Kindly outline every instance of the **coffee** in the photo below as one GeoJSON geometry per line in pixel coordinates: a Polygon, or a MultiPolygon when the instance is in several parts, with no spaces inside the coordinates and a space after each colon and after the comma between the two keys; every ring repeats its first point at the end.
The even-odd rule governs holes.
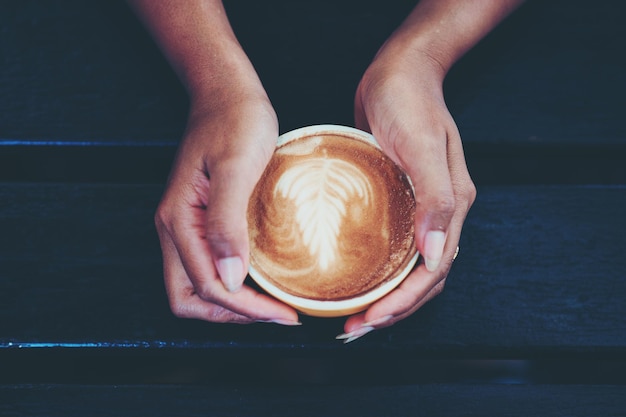
{"type": "Polygon", "coordinates": [[[404,172],[373,143],[356,134],[354,129],[335,130],[330,127],[326,130],[317,130],[279,145],[250,199],[248,218],[251,248],[251,268],[273,285],[288,294],[306,299],[324,301],[339,301],[361,296],[385,284],[415,261],[414,224],[415,201],[411,184],[404,172]]]}

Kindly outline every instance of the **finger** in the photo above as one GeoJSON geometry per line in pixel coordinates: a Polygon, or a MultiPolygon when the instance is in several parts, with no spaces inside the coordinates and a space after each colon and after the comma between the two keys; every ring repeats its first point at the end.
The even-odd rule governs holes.
{"type": "Polygon", "coordinates": [[[350,317],[346,321],[344,328],[347,335],[351,336],[364,329],[369,331],[390,326],[412,314],[441,292],[445,283],[445,275],[440,277],[439,274],[428,272],[424,265],[420,265],[416,270],[412,272],[398,288],[381,300],[373,305],[366,311],[350,317]]]}
{"type": "Polygon", "coordinates": [[[249,249],[247,215],[247,210],[250,197],[270,158],[276,136],[269,136],[251,143],[237,142],[239,150],[231,150],[228,155],[207,155],[208,173],[210,180],[207,197],[208,204],[206,208],[205,217],[206,238],[209,250],[213,257],[216,269],[226,289],[232,292],[238,291],[246,277],[249,261],[249,249]],[[269,141],[273,145],[268,147],[269,141]]]}
{"type": "Polygon", "coordinates": [[[260,294],[245,285],[236,293],[231,293],[226,290],[219,279],[208,255],[206,242],[192,233],[177,241],[168,233],[161,233],[161,242],[164,259],[164,273],[166,288],[172,309],[176,315],[184,317],[192,317],[215,322],[235,322],[270,321],[279,322],[283,324],[298,323],[297,313],[294,309],[267,296],[260,294]]]}
{"type": "Polygon", "coordinates": [[[187,276],[177,251],[168,233],[160,229],[160,238],[164,264],[164,277],[167,294],[171,310],[177,317],[204,320],[212,322],[227,323],[225,322],[238,323],[250,323],[255,321],[249,317],[235,313],[217,305],[204,300],[199,297],[192,283],[187,276]]]}
{"type": "Polygon", "coordinates": [[[441,292],[445,284],[445,274],[441,276],[427,271],[424,265],[420,265],[417,269],[412,272],[398,288],[364,312],[349,317],[344,325],[345,333],[337,338],[346,340],[346,342],[354,340],[374,330],[388,327],[409,316],[441,292]]]}
{"type": "Polygon", "coordinates": [[[465,212],[459,210],[455,215],[450,227],[450,237],[445,248],[442,262],[437,270],[433,272],[428,271],[423,263],[417,266],[394,291],[375,303],[366,311],[348,318],[344,326],[345,331],[349,334],[356,331],[363,327],[376,329],[390,326],[412,314],[437,295],[443,291],[446,278],[451,267],[458,243],[462,224],[465,218],[465,212]]]}
{"type": "Polygon", "coordinates": [[[415,222],[417,247],[423,258],[426,269],[431,272],[437,269],[441,261],[448,234],[449,225],[453,215],[456,201],[454,195],[447,161],[444,157],[447,153],[445,132],[440,138],[435,135],[425,136],[411,142],[412,146],[407,146],[407,157],[417,162],[420,155],[424,155],[419,159],[419,163],[415,162],[405,165],[415,188],[416,205],[415,222]]]}

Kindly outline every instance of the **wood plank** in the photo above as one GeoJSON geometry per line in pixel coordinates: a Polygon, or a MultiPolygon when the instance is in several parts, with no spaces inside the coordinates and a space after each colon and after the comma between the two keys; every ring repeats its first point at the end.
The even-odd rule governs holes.
{"type": "MultiPolygon", "coordinates": [[[[95,146],[17,145],[13,146],[0,146],[0,179],[7,182],[137,183],[165,184],[175,153],[175,146],[95,146]]],[[[592,144],[560,146],[525,144],[490,144],[468,143],[464,145],[467,165],[473,180],[478,185],[543,184],[626,184],[626,141],[620,145],[596,145],[592,144]]]]}
{"type": "Polygon", "coordinates": [[[175,318],[170,314],[163,288],[159,245],[151,218],[161,192],[161,185],[19,184],[4,183],[0,188],[0,347],[0,355],[18,355],[48,350],[83,351],[104,355],[133,354],[150,351],[183,356],[196,352],[239,356],[253,354],[337,357],[391,353],[396,357],[493,359],[498,358],[528,359],[552,357],[595,358],[623,358],[626,353],[626,286],[623,230],[626,193],[624,186],[599,187],[483,187],[466,223],[459,256],[450,275],[445,292],[411,318],[343,348],[333,337],[342,331],[343,319],[303,319],[305,325],[295,328],[261,324],[247,326],[219,325],[175,318]]]}
{"type": "Polygon", "coordinates": [[[247,386],[243,384],[237,387],[170,385],[142,386],[10,385],[0,386],[0,414],[18,417],[37,416],[134,416],[138,415],[163,416],[175,415],[196,416],[214,415],[227,416],[353,416],[430,416],[434,415],[457,416],[483,416],[487,415],[510,416],[626,416],[626,386],[593,386],[569,385],[547,386],[537,385],[450,385],[442,384],[411,386],[379,386],[367,387],[351,386],[247,386]]]}
{"type": "Polygon", "coordinates": [[[589,8],[582,2],[555,1],[547,2],[537,0],[528,2],[515,14],[456,66],[448,81],[448,103],[466,141],[485,143],[529,143],[570,145],[583,143],[610,144],[624,143],[626,127],[618,121],[626,86],[626,81],[622,75],[626,67],[626,57],[621,52],[626,44],[626,29],[616,16],[626,5],[618,1],[599,1],[589,8]]]}
{"type": "Polygon", "coordinates": [[[140,144],[151,145],[167,143],[175,144],[182,132],[186,116],[186,96],[173,73],[149,37],[123,1],[85,2],[78,0],[63,0],[59,2],[43,2],[35,0],[27,0],[19,3],[3,2],[0,6],[0,25],[3,35],[0,40],[1,59],[0,72],[0,136],[5,143],[47,144],[140,144]]]}
{"type": "MultiPolygon", "coordinates": [[[[54,2],[26,1],[0,4],[0,98],[0,178],[6,181],[152,182],[163,183],[185,124],[187,97],[165,60],[122,0],[92,4],[74,0],[54,2]]],[[[469,168],[477,184],[600,183],[626,183],[626,128],[622,120],[622,97],[626,96],[626,55],[622,53],[626,28],[618,18],[626,3],[615,0],[601,0],[590,9],[585,2],[560,0],[551,2],[530,1],[456,65],[446,84],[448,103],[464,138],[469,168]]],[[[352,95],[360,76],[376,50],[414,4],[411,0],[383,4],[375,1],[322,2],[295,6],[284,0],[271,0],[260,3],[252,1],[226,1],[228,12],[246,50],[257,67],[280,116],[282,132],[313,123],[352,124],[352,95]]]]}
{"type": "MultiPolygon", "coordinates": [[[[162,56],[122,0],[88,3],[77,0],[49,2],[27,0],[0,4],[0,141],[5,144],[26,143],[35,144],[176,145],[185,125],[186,95],[162,56]]],[[[459,63],[447,82],[448,102],[466,141],[484,143],[545,143],[549,144],[594,143],[614,144],[623,142],[626,135],[621,109],[626,91],[624,43],[626,28],[620,20],[626,4],[618,0],[599,0],[590,9],[585,1],[560,0],[548,2],[530,1],[459,63]]],[[[355,85],[377,49],[415,3],[411,0],[382,3],[375,1],[318,2],[295,6],[289,0],[247,1],[226,1],[233,25],[260,75],[278,112],[282,131],[317,123],[352,124],[352,104],[355,85]]]]}

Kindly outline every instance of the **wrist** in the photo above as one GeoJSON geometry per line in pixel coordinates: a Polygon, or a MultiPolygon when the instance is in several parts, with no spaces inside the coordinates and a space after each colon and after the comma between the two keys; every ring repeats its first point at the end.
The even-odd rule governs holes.
{"type": "Polygon", "coordinates": [[[401,25],[391,36],[384,48],[389,47],[405,54],[414,54],[420,58],[426,58],[440,66],[443,78],[459,59],[516,8],[524,0],[477,0],[469,2],[460,2],[456,0],[421,0],[401,25]]]}
{"type": "Polygon", "coordinates": [[[423,83],[433,86],[442,87],[444,79],[450,67],[435,51],[431,51],[427,44],[420,38],[414,38],[396,37],[392,37],[381,47],[367,71],[383,71],[389,76],[399,75],[414,78],[418,76],[423,83]]]}
{"type": "Polygon", "coordinates": [[[274,112],[266,92],[254,68],[238,44],[228,48],[216,51],[216,56],[204,66],[197,66],[194,72],[186,77],[188,94],[190,102],[190,114],[221,114],[237,112],[244,113],[248,110],[257,109],[269,109],[274,112]]]}
{"type": "Polygon", "coordinates": [[[190,103],[188,123],[192,125],[203,120],[212,119],[221,119],[223,123],[236,125],[239,122],[243,120],[251,121],[256,120],[262,120],[276,126],[276,131],[278,131],[278,119],[275,111],[264,90],[259,91],[255,89],[246,90],[244,89],[230,89],[226,88],[210,94],[196,94],[190,103]]]}

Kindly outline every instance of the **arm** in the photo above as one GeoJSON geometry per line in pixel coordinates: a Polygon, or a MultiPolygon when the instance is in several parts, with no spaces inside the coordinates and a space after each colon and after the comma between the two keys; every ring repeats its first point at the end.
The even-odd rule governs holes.
{"type": "Polygon", "coordinates": [[[183,2],[172,0],[161,0],[157,2],[150,0],[128,0],[132,7],[148,29],[187,89],[191,102],[191,106],[194,111],[211,111],[211,106],[219,106],[231,101],[228,95],[239,94],[239,99],[249,98],[262,101],[267,100],[267,96],[255,71],[232,30],[221,0],[187,0],[183,2]]]}
{"type": "Polygon", "coordinates": [[[477,0],[462,2],[451,0],[421,0],[380,51],[384,52],[389,48],[409,57],[414,54],[424,54],[434,60],[442,68],[441,77],[445,75],[456,61],[476,44],[506,17],[522,4],[524,0],[477,0]]]}
{"type": "Polygon", "coordinates": [[[149,30],[185,86],[190,98],[190,110],[187,128],[171,172],[167,186],[155,218],[163,254],[165,283],[172,310],[177,316],[219,322],[238,322],[271,321],[284,324],[297,324],[297,313],[291,308],[242,285],[248,269],[249,251],[246,211],[249,198],[273,151],[278,131],[277,118],[257,75],[231,29],[220,0],[155,0],[130,0],[131,5],[149,30]]]}
{"type": "Polygon", "coordinates": [[[355,96],[355,119],[357,127],[371,131],[391,158],[405,168],[414,183],[417,203],[415,220],[416,240],[418,249],[424,260],[397,289],[371,307],[364,313],[349,318],[344,327],[346,333],[340,337],[352,340],[374,329],[388,326],[408,316],[442,291],[459,241],[462,225],[476,195],[476,191],[465,164],[460,134],[445,104],[443,93],[443,80],[455,62],[519,5],[522,0],[422,0],[381,48],[361,80],[355,96]]]}

